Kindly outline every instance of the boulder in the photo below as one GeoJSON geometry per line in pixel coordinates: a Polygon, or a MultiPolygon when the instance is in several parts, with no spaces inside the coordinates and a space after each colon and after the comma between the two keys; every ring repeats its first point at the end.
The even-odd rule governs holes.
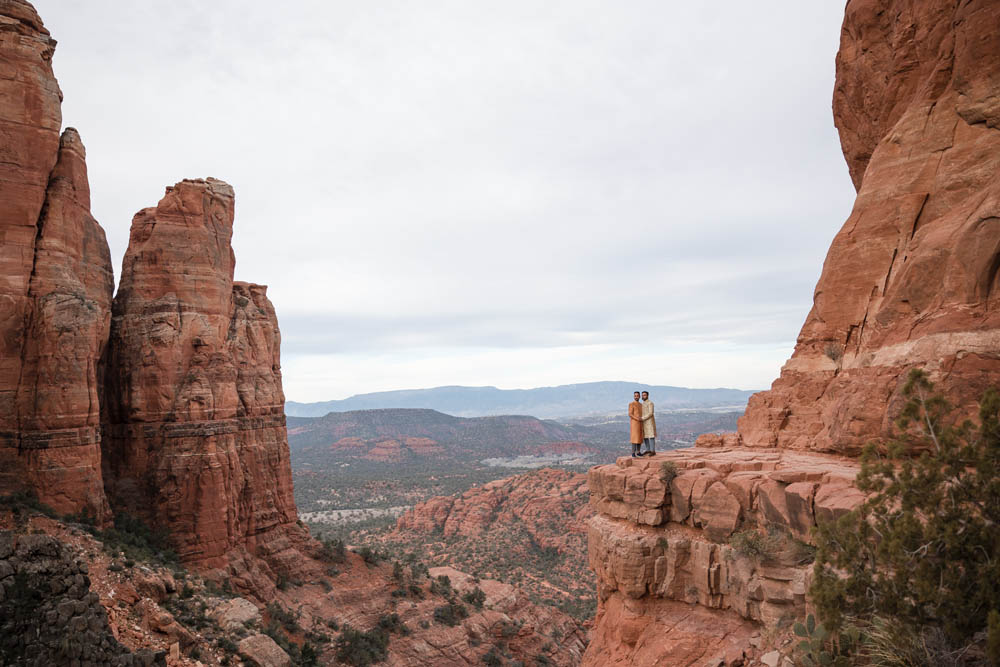
{"type": "Polygon", "coordinates": [[[238,645],[238,652],[249,664],[255,667],[291,667],[292,663],[291,659],[285,651],[269,636],[261,634],[253,634],[241,640],[238,645]]]}

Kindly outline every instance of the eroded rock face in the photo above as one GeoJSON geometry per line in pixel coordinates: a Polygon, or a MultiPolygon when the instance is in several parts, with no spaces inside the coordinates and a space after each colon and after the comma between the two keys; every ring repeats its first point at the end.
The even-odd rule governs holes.
{"type": "Polygon", "coordinates": [[[297,527],[284,415],[279,355],[280,336],[274,311],[263,286],[233,281],[234,255],[230,244],[234,214],[234,190],[221,180],[185,180],[168,189],[157,207],[143,210],[134,217],[119,290],[114,302],[108,358],[105,475],[113,503],[168,529],[183,559],[224,567],[227,553],[236,547],[277,557],[291,532],[304,539],[305,532],[297,527]]]}
{"type": "Polygon", "coordinates": [[[856,453],[869,439],[886,437],[902,403],[898,391],[910,367],[924,368],[952,402],[970,410],[984,389],[1000,377],[1000,129],[1000,4],[986,0],[959,3],[931,0],[916,3],[851,0],[847,5],[837,62],[834,114],[845,156],[859,194],[852,213],[830,247],[810,312],[791,358],[770,390],[753,396],[738,428],[746,445],[856,453]]]}
{"type": "Polygon", "coordinates": [[[621,458],[616,464],[593,467],[588,474],[591,503],[598,512],[589,522],[589,564],[597,575],[599,605],[593,637],[583,664],[666,664],[670,665],[737,664],[755,651],[749,639],[763,626],[804,616],[811,572],[810,531],[820,521],[834,519],[849,511],[864,498],[853,485],[858,463],[847,458],[779,450],[717,447],[676,450],[648,458],[621,458]]]}
{"type": "Polygon", "coordinates": [[[76,130],[69,128],[59,138],[61,94],[50,67],[55,44],[29,4],[11,0],[0,3],[0,180],[0,384],[0,490],[31,490],[60,513],[88,513],[103,522],[108,512],[101,478],[98,364],[107,342],[113,281],[109,250],[103,230],[90,213],[90,197],[84,147],[76,130]]]}
{"type": "Polygon", "coordinates": [[[570,535],[585,532],[585,522],[591,515],[593,510],[577,501],[586,497],[586,476],[556,469],[544,469],[527,474],[492,481],[467,491],[460,496],[438,496],[418,504],[400,516],[397,522],[397,532],[442,533],[445,537],[482,535],[497,525],[523,524],[541,546],[564,548],[570,535]],[[560,519],[560,530],[555,534],[544,529],[556,519],[560,519]],[[569,517],[569,523],[562,522],[569,517]]]}

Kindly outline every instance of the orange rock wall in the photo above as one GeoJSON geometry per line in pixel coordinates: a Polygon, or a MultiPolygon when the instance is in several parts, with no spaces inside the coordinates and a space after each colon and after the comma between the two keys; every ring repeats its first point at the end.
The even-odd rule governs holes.
{"type": "Polygon", "coordinates": [[[804,616],[811,568],[806,547],[815,523],[843,515],[862,498],[853,485],[858,465],[852,460],[814,454],[738,447],[715,449],[692,448],[667,452],[651,458],[622,458],[615,464],[591,468],[588,477],[592,505],[598,512],[589,522],[589,562],[598,579],[599,606],[592,641],[584,657],[584,665],[628,664],[701,665],[717,659],[730,665],[754,654],[751,640],[763,628],[804,616]],[[730,539],[737,533],[752,532],[768,540],[765,555],[749,553],[730,539]],[[674,468],[666,475],[663,464],[674,468]]]}
{"type": "Polygon", "coordinates": [[[231,243],[235,199],[231,187],[216,179],[184,181],[169,189],[157,207],[141,211],[134,219],[119,292],[112,308],[113,274],[105,234],[92,215],[84,146],[72,127],[61,134],[61,94],[50,65],[55,45],[32,6],[21,0],[0,0],[0,358],[0,493],[31,491],[61,514],[86,512],[107,523],[111,507],[144,517],[151,525],[168,529],[183,559],[208,566],[228,567],[237,585],[259,593],[273,590],[271,573],[294,570],[300,549],[312,549],[307,533],[298,526],[293,497],[279,357],[280,337],[275,313],[263,286],[233,281],[234,258],[231,243]]]}
{"type": "Polygon", "coordinates": [[[847,164],[858,194],[853,210],[832,244],[794,352],[770,390],[753,396],[735,434],[701,436],[693,449],[672,452],[651,461],[626,459],[590,471],[590,490],[598,514],[590,522],[590,564],[598,575],[600,607],[584,664],[736,665],[758,657],[753,633],[806,614],[809,568],[795,558],[794,544],[810,540],[811,527],[850,510],[863,499],[852,482],[858,464],[823,453],[856,455],[868,441],[888,437],[902,403],[900,388],[910,368],[923,368],[952,403],[971,412],[982,391],[1000,380],[1000,33],[1000,4],[987,0],[956,3],[945,0],[848,0],[842,30],[832,110],[847,164]],[[785,535],[786,548],[766,558],[742,553],[734,532],[748,529],[785,535]],[[655,470],[659,459],[671,459],[679,473],[666,485],[655,470]]]}
{"type": "Polygon", "coordinates": [[[245,545],[252,551],[274,531],[296,525],[297,516],[293,499],[279,359],[280,336],[274,311],[263,286],[233,281],[234,259],[231,243],[235,196],[230,186],[216,179],[185,180],[168,189],[157,207],[141,211],[134,217],[119,290],[114,302],[107,370],[105,471],[112,502],[169,529],[182,557],[188,561],[218,562],[231,549],[245,545]]]}
{"type": "Polygon", "coordinates": [[[90,197],[84,148],[76,131],[69,127],[61,136],[61,94],[50,65],[55,45],[31,5],[17,0],[0,1],[0,136],[0,295],[0,489],[35,491],[41,501],[61,512],[88,512],[103,521],[107,515],[100,461],[99,363],[107,340],[113,283],[110,255],[103,230],[90,214],[90,197]]]}
{"type": "Polygon", "coordinates": [[[738,428],[745,445],[855,453],[869,440],[887,436],[902,403],[898,390],[910,367],[925,368],[951,401],[970,410],[984,389],[1000,380],[1000,78],[1000,4],[987,0],[956,3],[945,0],[902,1],[852,0],[847,4],[838,55],[833,110],[844,153],[858,196],[852,212],[832,244],[793,355],[770,390],[753,396],[738,428]]]}

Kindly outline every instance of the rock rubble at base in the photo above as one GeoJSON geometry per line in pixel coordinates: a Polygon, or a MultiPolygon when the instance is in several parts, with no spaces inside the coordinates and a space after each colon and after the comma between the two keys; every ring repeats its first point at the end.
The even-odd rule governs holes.
{"type": "Polygon", "coordinates": [[[91,591],[86,565],[75,559],[60,541],[46,535],[17,535],[8,531],[0,531],[0,663],[44,667],[55,665],[133,667],[166,666],[165,655],[148,650],[132,653],[116,640],[108,624],[108,616],[96,593],[91,591]]]}

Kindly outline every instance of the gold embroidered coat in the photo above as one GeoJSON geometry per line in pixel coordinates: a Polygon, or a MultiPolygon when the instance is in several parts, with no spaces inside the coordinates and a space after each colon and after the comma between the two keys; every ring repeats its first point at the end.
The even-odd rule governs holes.
{"type": "Polygon", "coordinates": [[[642,404],[642,411],[641,409],[643,428],[643,438],[656,438],[656,429],[654,411],[654,405],[652,401],[647,401],[642,404]]]}

